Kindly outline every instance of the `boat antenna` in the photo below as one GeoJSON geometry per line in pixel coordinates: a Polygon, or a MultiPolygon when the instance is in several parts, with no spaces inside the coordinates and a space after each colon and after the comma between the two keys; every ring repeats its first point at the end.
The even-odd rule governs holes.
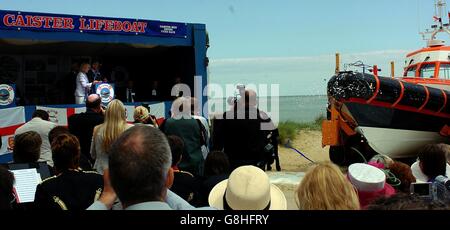
{"type": "Polygon", "coordinates": [[[427,29],[423,32],[420,33],[422,36],[424,40],[428,41],[428,45],[430,46],[443,45],[445,41],[440,41],[436,39],[437,34],[440,33],[446,33],[450,35],[450,12],[447,12],[447,5],[445,0],[435,0],[435,13],[433,17],[435,23],[431,26],[431,30],[427,29]]]}

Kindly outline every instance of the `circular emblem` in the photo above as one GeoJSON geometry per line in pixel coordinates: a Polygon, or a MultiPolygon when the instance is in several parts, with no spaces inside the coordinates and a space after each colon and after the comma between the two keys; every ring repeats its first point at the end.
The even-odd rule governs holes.
{"type": "Polygon", "coordinates": [[[96,92],[101,98],[103,104],[107,104],[111,102],[114,98],[114,96],[115,96],[113,87],[109,84],[105,84],[100,84],[97,88],[96,92]]]}
{"type": "Polygon", "coordinates": [[[6,106],[11,105],[14,101],[15,97],[14,90],[11,86],[4,84],[0,84],[0,106],[6,106]]]}

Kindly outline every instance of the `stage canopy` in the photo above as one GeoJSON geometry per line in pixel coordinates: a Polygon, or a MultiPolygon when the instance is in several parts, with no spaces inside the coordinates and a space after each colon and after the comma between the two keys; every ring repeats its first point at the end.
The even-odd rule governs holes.
{"type": "Polygon", "coordinates": [[[19,104],[27,105],[38,104],[67,104],[71,98],[72,92],[67,92],[65,85],[70,84],[66,79],[73,65],[100,59],[103,65],[101,70],[108,79],[115,81],[118,97],[130,81],[135,84],[139,100],[147,102],[150,98],[148,94],[149,88],[156,81],[161,89],[163,95],[158,100],[170,100],[170,90],[177,78],[194,88],[194,76],[202,76],[202,87],[197,87],[200,91],[207,83],[207,35],[205,25],[185,23],[154,21],[150,20],[98,17],[75,15],[66,15],[9,11],[0,11],[0,83],[15,84],[20,100],[19,104]]]}

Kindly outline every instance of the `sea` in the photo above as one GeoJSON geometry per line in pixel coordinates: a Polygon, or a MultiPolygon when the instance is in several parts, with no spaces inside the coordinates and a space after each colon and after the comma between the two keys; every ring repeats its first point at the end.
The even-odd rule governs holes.
{"type": "MultiPolygon", "coordinates": [[[[272,117],[276,117],[279,122],[291,121],[296,122],[313,122],[317,117],[326,115],[327,103],[327,96],[323,95],[319,95],[317,96],[283,96],[272,98],[258,98],[258,107],[262,110],[268,112],[272,117]]],[[[229,106],[227,98],[209,99],[210,109],[210,113],[220,113],[226,110],[229,106]]]]}

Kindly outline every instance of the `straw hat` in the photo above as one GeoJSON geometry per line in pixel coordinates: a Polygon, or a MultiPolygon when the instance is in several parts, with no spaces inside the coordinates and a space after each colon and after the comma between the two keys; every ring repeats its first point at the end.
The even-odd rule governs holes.
{"type": "Polygon", "coordinates": [[[228,180],[225,180],[216,185],[209,194],[209,202],[210,206],[221,210],[287,210],[287,201],[282,191],[276,186],[270,183],[269,179],[266,173],[257,167],[251,166],[243,166],[233,171],[228,180]]]}

